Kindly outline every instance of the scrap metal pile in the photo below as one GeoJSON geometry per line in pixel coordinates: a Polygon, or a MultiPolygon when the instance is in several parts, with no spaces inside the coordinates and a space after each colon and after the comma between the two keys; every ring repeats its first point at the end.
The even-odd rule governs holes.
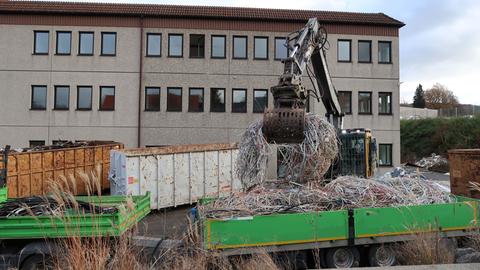
{"type": "Polygon", "coordinates": [[[265,181],[265,175],[268,158],[272,155],[273,151],[278,151],[282,161],[279,166],[285,169],[285,178],[290,181],[301,183],[313,180],[320,180],[327,171],[338,152],[338,140],[335,128],[325,119],[319,115],[311,114],[307,114],[305,120],[304,141],[300,144],[283,144],[269,145],[262,132],[262,120],[256,121],[249,126],[243,135],[239,147],[239,154],[237,160],[236,172],[242,182],[244,188],[249,188],[265,181]]]}
{"type": "Polygon", "coordinates": [[[291,184],[270,186],[266,185],[260,185],[245,193],[237,193],[227,197],[218,199],[208,204],[199,206],[199,211],[207,218],[226,218],[259,215],[266,215],[278,213],[289,213],[313,211],[322,211],[337,210],[366,207],[389,207],[453,202],[450,194],[442,189],[433,181],[411,178],[393,178],[378,180],[372,180],[351,176],[342,176],[323,186],[323,182],[311,182],[306,185],[291,184]]]}
{"type": "Polygon", "coordinates": [[[108,214],[113,214],[119,210],[115,207],[98,206],[90,203],[79,201],[72,201],[65,198],[58,200],[48,197],[43,197],[35,196],[33,197],[29,197],[14,199],[12,199],[4,203],[0,204],[0,217],[25,216],[62,216],[67,212],[73,209],[77,210],[81,213],[108,214]]]}
{"type": "Polygon", "coordinates": [[[424,168],[428,170],[446,172],[448,172],[449,168],[448,161],[447,159],[441,156],[434,153],[432,153],[430,157],[425,157],[415,163],[418,166],[424,168]]]}

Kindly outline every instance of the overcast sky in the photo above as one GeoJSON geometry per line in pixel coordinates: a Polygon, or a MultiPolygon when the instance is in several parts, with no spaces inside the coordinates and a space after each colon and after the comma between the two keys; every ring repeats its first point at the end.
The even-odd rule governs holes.
{"type": "Polygon", "coordinates": [[[179,1],[175,0],[124,0],[116,1],[86,0],[82,2],[115,2],[138,3],[175,4],[230,6],[294,9],[305,9],[362,12],[382,12],[407,24],[400,30],[400,65],[401,101],[411,102],[416,87],[420,82],[426,90],[437,82],[445,85],[459,97],[461,103],[469,103],[480,104],[480,95],[477,91],[480,77],[480,31],[478,27],[480,23],[480,1],[474,0],[315,0],[215,0],[208,1],[202,0],[179,1]]]}

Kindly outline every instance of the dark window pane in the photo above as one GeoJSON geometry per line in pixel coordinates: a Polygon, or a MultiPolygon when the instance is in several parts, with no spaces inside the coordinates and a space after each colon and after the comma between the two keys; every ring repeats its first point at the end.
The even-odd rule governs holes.
{"type": "Polygon", "coordinates": [[[193,58],[204,58],[205,37],[204,35],[203,35],[191,34],[190,37],[190,57],[193,58]]]}
{"type": "Polygon", "coordinates": [[[392,94],[390,93],[379,93],[379,114],[391,114],[392,112],[392,94]]]}
{"type": "Polygon", "coordinates": [[[351,92],[343,91],[339,91],[338,94],[340,105],[343,113],[347,114],[351,114],[351,92]]]}
{"type": "Polygon", "coordinates": [[[243,113],[247,111],[247,102],[246,89],[235,89],[233,90],[232,101],[232,112],[243,112],[243,113]]]}
{"type": "Polygon", "coordinates": [[[379,165],[382,166],[391,166],[392,164],[392,144],[379,144],[379,165]]]}
{"type": "Polygon", "coordinates": [[[182,88],[168,88],[167,91],[167,111],[182,111],[182,88]]]}
{"type": "Polygon", "coordinates": [[[225,41],[226,43],[226,37],[224,36],[212,36],[212,46],[211,50],[212,50],[211,54],[212,58],[224,58],[226,57],[225,53],[226,54],[225,50],[226,46],[225,41]]]}
{"type": "Polygon", "coordinates": [[[92,106],[92,87],[90,86],[80,86],[78,87],[77,100],[77,109],[80,110],[91,110],[92,106]]]}
{"type": "Polygon", "coordinates": [[[267,108],[268,106],[268,91],[266,90],[254,90],[253,110],[254,113],[263,113],[266,107],[267,108]]]}
{"type": "Polygon", "coordinates": [[[68,86],[55,86],[55,94],[54,109],[61,110],[65,110],[69,109],[69,90],[70,90],[68,86]]]}
{"type": "Polygon", "coordinates": [[[391,63],[391,42],[381,42],[381,40],[378,44],[378,54],[379,52],[378,58],[380,63],[391,63]]]}
{"type": "Polygon", "coordinates": [[[169,35],[169,56],[180,57],[184,56],[183,55],[183,35],[171,35],[173,34],[169,35]]]}
{"type": "Polygon", "coordinates": [[[82,31],[79,35],[79,54],[82,55],[89,55],[93,54],[94,42],[94,33],[82,33],[82,31]]]}
{"type": "Polygon", "coordinates": [[[100,110],[114,110],[115,106],[115,88],[113,87],[100,87],[100,110]]]}
{"type": "Polygon", "coordinates": [[[56,53],[59,54],[70,54],[71,52],[71,32],[57,32],[57,49],[56,53]]]}
{"type": "Polygon", "coordinates": [[[361,62],[371,62],[371,42],[369,41],[359,41],[358,44],[358,61],[361,62]]]}
{"type": "Polygon", "coordinates": [[[211,112],[225,112],[225,89],[211,89],[211,98],[210,96],[211,101],[210,104],[211,112]]]}
{"type": "Polygon", "coordinates": [[[33,86],[32,89],[32,95],[31,108],[34,109],[42,109],[42,110],[46,109],[47,91],[47,87],[45,86],[33,86]]]}
{"type": "Polygon", "coordinates": [[[247,57],[247,37],[233,37],[233,58],[246,59],[247,57]]]}
{"type": "Polygon", "coordinates": [[[102,33],[102,49],[101,54],[104,55],[115,55],[116,53],[116,33],[102,33]]]}
{"type": "Polygon", "coordinates": [[[161,54],[161,34],[147,34],[147,55],[150,56],[160,56],[161,54]]]}
{"type": "Polygon", "coordinates": [[[49,32],[34,32],[35,38],[34,44],[35,48],[34,49],[34,53],[39,54],[48,54],[49,50],[49,32]]]}
{"type": "Polygon", "coordinates": [[[254,58],[259,59],[268,59],[268,38],[266,37],[255,37],[254,40],[254,58]]]}
{"type": "Polygon", "coordinates": [[[284,38],[275,38],[275,59],[284,59],[288,57],[288,50],[286,46],[285,45],[286,39],[284,38]]]}
{"type": "Polygon", "coordinates": [[[146,87],[145,90],[145,110],[148,111],[159,111],[160,109],[160,88],[156,87],[146,87]]]}
{"type": "Polygon", "coordinates": [[[204,101],[204,96],[203,98],[204,93],[203,88],[190,88],[189,91],[189,112],[202,112],[204,111],[203,107],[204,101]]]}
{"type": "Polygon", "coordinates": [[[29,147],[32,148],[39,146],[43,146],[45,145],[45,141],[43,140],[30,140],[29,143],[29,147]]]}
{"type": "Polygon", "coordinates": [[[359,92],[358,101],[359,101],[358,112],[361,114],[370,114],[372,113],[371,108],[371,92],[359,92]]]}
{"type": "Polygon", "coordinates": [[[338,43],[338,61],[350,62],[351,60],[351,41],[347,40],[339,40],[338,43]]]}

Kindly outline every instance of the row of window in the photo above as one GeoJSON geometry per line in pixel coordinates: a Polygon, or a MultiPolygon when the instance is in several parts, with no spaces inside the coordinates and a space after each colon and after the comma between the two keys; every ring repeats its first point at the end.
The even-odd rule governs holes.
{"type": "MultiPolygon", "coordinates": [[[[378,113],[381,115],[392,115],[392,92],[378,92],[378,113]]],[[[360,91],[358,94],[358,114],[372,114],[372,92],[360,91]]],[[[342,110],[345,114],[352,114],[352,91],[339,91],[338,94],[339,102],[341,106],[342,110]]]]}
{"type": "MultiPolygon", "coordinates": [[[[70,86],[62,85],[56,85],[54,88],[54,110],[70,110],[70,86]]],[[[204,88],[188,88],[188,112],[204,112],[205,103],[204,100],[204,88]]],[[[47,85],[33,85],[31,97],[31,110],[46,110],[47,104],[47,85]]],[[[99,86],[99,110],[115,110],[115,86],[99,86]]],[[[166,111],[175,112],[181,112],[183,107],[182,100],[182,95],[183,89],[180,87],[167,87],[167,106],[166,111]]],[[[210,88],[210,112],[226,112],[225,92],[225,88],[210,88]]],[[[232,103],[231,112],[238,113],[247,113],[247,89],[232,89],[232,103]]],[[[77,86],[77,110],[92,110],[92,86],[77,86]]],[[[160,111],[160,87],[145,87],[145,111],[160,111]]],[[[268,91],[265,89],[253,89],[253,113],[263,113],[268,106],[268,91]]]]}
{"type": "MultiPolygon", "coordinates": [[[[56,31],[56,55],[70,55],[72,46],[71,44],[72,36],[72,31],[56,31]]],[[[94,32],[85,32],[81,31],[77,33],[79,37],[78,55],[83,55],[90,56],[94,54],[94,32]]],[[[116,56],[116,32],[101,32],[101,55],[106,56],[116,56]]],[[[34,47],[33,54],[46,55],[49,53],[49,31],[34,31],[34,47]]]]}
{"type": "MultiPolygon", "coordinates": [[[[337,43],[337,58],[338,62],[352,62],[352,40],[346,39],[339,39],[337,43]]],[[[358,40],[358,63],[372,63],[372,40],[358,40]]],[[[378,41],[378,63],[388,64],[392,63],[392,58],[391,41],[378,41]]]]}

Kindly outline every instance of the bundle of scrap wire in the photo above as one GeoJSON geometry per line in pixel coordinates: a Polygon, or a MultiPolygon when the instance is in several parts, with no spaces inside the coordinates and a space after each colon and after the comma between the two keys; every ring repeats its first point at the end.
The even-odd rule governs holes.
{"type": "Polygon", "coordinates": [[[244,133],[239,144],[239,152],[237,160],[236,173],[240,179],[245,189],[249,188],[264,181],[269,156],[278,149],[282,162],[278,165],[285,170],[285,178],[291,181],[301,183],[309,181],[322,179],[329,168],[332,162],[336,158],[338,151],[338,138],[335,128],[323,117],[313,114],[306,114],[304,134],[305,138],[301,144],[276,144],[277,148],[273,145],[269,145],[262,132],[263,121],[259,120],[251,124],[244,133]]]}
{"type": "Polygon", "coordinates": [[[14,199],[5,202],[0,205],[0,217],[25,216],[60,216],[72,209],[77,209],[80,213],[109,214],[113,214],[119,210],[115,207],[110,207],[100,206],[85,202],[79,201],[72,201],[64,199],[61,201],[48,197],[43,197],[36,196],[32,197],[29,197],[14,199]]]}
{"type": "Polygon", "coordinates": [[[441,189],[432,181],[410,178],[385,179],[381,181],[371,180],[350,176],[342,176],[324,186],[321,182],[312,182],[306,185],[293,185],[274,187],[257,186],[247,193],[243,192],[234,194],[228,197],[218,199],[209,204],[199,206],[200,213],[206,217],[213,218],[227,218],[258,215],[268,215],[278,213],[289,213],[336,210],[359,208],[366,207],[371,208],[376,207],[403,206],[451,202],[452,200],[448,192],[441,189]]]}

